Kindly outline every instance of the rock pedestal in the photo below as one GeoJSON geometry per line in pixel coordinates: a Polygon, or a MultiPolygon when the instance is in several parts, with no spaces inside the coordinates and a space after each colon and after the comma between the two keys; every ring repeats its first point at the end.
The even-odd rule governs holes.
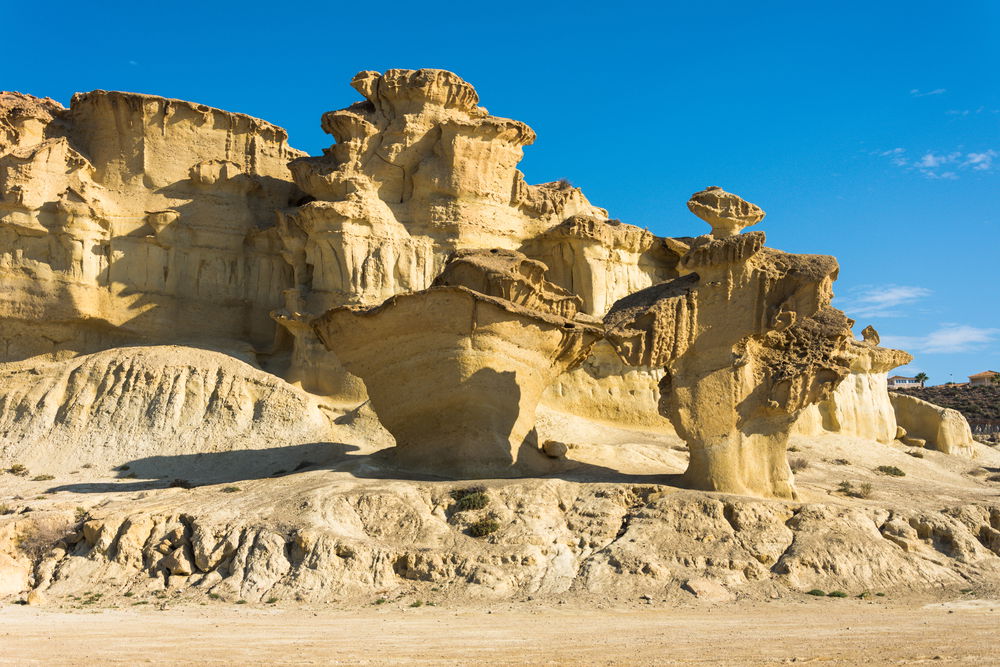
{"type": "Polygon", "coordinates": [[[692,453],[685,480],[694,488],[754,495],[789,498],[796,496],[785,453],[791,426],[801,409],[829,396],[850,370],[845,351],[850,335],[849,320],[841,312],[829,306],[838,263],[831,257],[789,254],[765,248],[763,232],[738,233],[743,227],[758,223],[765,215],[759,208],[715,186],[692,196],[689,208],[713,226],[713,233],[687,242],[672,239],[671,246],[680,256],[680,277],[643,290],[618,301],[605,318],[607,337],[623,360],[632,366],[662,366],[667,371],[661,383],[660,411],[687,442],[692,453]]]}
{"type": "Polygon", "coordinates": [[[351,373],[363,379],[373,408],[386,428],[396,438],[395,461],[408,470],[453,477],[507,477],[551,472],[554,460],[541,453],[534,430],[536,407],[542,393],[558,375],[582,361],[602,334],[598,327],[555,314],[551,310],[576,311],[572,301],[558,288],[540,279],[545,266],[509,252],[477,262],[468,252],[456,258],[438,281],[456,283],[393,297],[375,308],[343,307],[330,310],[312,324],[318,336],[351,373]],[[470,289],[461,283],[477,284],[480,289],[502,291],[534,308],[470,289]]]}

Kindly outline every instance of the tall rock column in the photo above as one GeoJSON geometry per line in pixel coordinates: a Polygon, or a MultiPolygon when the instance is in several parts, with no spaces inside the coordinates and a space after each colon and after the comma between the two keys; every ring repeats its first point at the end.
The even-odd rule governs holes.
{"type": "Polygon", "coordinates": [[[666,373],[661,383],[660,409],[690,446],[691,458],[685,481],[694,488],[769,497],[794,498],[795,490],[785,454],[791,426],[802,408],[827,397],[850,371],[845,351],[850,335],[850,319],[829,305],[838,268],[835,258],[815,255],[794,255],[764,247],[763,232],[740,233],[766,215],[760,208],[715,186],[694,194],[688,204],[689,209],[712,226],[712,233],[686,242],[675,240],[669,243],[682,256],[678,266],[681,276],[620,299],[605,318],[608,339],[626,364],[664,367],[666,373]]]}

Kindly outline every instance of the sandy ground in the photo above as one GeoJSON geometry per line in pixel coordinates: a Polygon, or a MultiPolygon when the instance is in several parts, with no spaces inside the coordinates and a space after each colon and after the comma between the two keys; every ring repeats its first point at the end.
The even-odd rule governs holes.
{"type": "Polygon", "coordinates": [[[439,607],[345,610],[313,609],[184,607],[144,610],[57,611],[21,606],[0,608],[0,664],[179,664],[240,665],[253,664],[651,664],[762,665],[813,662],[838,665],[905,664],[997,665],[999,661],[1000,600],[973,600],[904,606],[864,601],[822,599],[800,603],[737,604],[707,608],[640,609],[585,609],[548,606],[458,610],[439,607]]]}

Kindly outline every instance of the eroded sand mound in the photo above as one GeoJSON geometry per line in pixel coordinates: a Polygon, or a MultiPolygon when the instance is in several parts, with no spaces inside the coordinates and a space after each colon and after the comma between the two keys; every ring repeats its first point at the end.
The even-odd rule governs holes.
{"type": "Polygon", "coordinates": [[[302,458],[315,458],[334,441],[336,426],[316,398],[244,361],[220,352],[180,346],[122,347],[61,361],[39,362],[35,360],[0,367],[0,438],[4,445],[0,454],[7,466],[17,463],[49,473],[68,472],[86,464],[103,468],[128,464],[134,474],[164,476],[181,472],[210,477],[224,467],[235,466],[248,474],[263,464],[289,458],[287,448],[297,449],[293,464],[302,458]],[[223,456],[248,450],[274,450],[269,454],[259,451],[253,456],[223,456]],[[191,458],[201,458],[200,473],[187,462],[191,458]]]}

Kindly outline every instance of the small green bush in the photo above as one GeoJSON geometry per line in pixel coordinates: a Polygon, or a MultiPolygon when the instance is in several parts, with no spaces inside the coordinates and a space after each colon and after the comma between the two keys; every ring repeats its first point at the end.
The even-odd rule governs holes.
{"type": "Polygon", "coordinates": [[[899,477],[905,476],[905,472],[895,466],[887,466],[883,465],[876,468],[876,472],[890,476],[899,477]]]}
{"type": "Polygon", "coordinates": [[[241,605],[247,604],[247,601],[244,599],[240,599],[236,601],[236,604],[241,605]]]}
{"type": "Polygon", "coordinates": [[[32,479],[32,481],[49,481],[55,479],[54,475],[48,474],[35,475],[32,479]]]}
{"type": "Polygon", "coordinates": [[[849,481],[842,481],[838,486],[837,491],[850,497],[865,499],[871,497],[873,490],[872,483],[864,482],[855,487],[849,481]]]}
{"type": "Polygon", "coordinates": [[[93,467],[92,464],[88,463],[87,463],[80,466],[84,469],[89,469],[93,467]]]}
{"type": "Polygon", "coordinates": [[[833,459],[831,462],[836,465],[851,465],[851,462],[849,460],[841,458],[837,458],[839,459],[833,459]]]}
{"type": "Polygon", "coordinates": [[[500,523],[491,518],[484,518],[470,525],[469,530],[470,535],[477,538],[485,536],[497,531],[500,527],[500,523]]]}
{"type": "Polygon", "coordinates": [[[5,504],[0,506],[0,515],[7,515],[12,514],[17,510],[5,504]]]}
{"type": "Polygon", "coordinates": [[[410,608],[417,608],[422,606],[423,602],[419,600],[416,600],[409,605],[410,608]]]}
{"type": "Polygon", "coordinates": [[[460,501],[467,496],[486,492],[486,488],[483,486],[475,486],[459,489],[453,489],[450,493],[453,500],[460,501]]]}
{"type": "Polygon", "coordinates": [[[388,598],[380,597],[373,601],[374,606],[375,605],[380,605],[384,604],[388,602],[388,598]]]}
{"type": "Polygon", "coordinates": [[[921,450],[917,449],[909,450],[906,453],[912,457],[922,459],[924,458],[924,454],[921,450]]]}
{"type": "Polygon", "coordinates": [[[267,605],[268,604],[274,604],[278,602],[280,598],[275,597],[271,597],[266,600],[267,605]]]}
{"type": "Polygon", "coordinates": [[[486,507],[489,502],[489,499],[486,493],[482,491],[471,493],[461,497],[456,504],[455,511],[460,512],[474,510],[480,510],[486,507]]]}
{"type": "Polygon", "coordinates": [[[207,597],[212,600],[220,600],[222,596],[220,594],[216,593],[209,593],[207,597]]]}
{"type": "Polygon", "coordinates": [[[134,592],[130,591],[123,593],[123,595],[124,597],[129,598],[134,596],[134,592]]]}
{"type": "Polygon", "coordinates": [[[221,489],[221,492],[226,493],[233,493],[241,491],[240,487],[234,486],[228,486],[221,489]]]}
{"type": "Polygon", "coordinates": [[[17,476],[26,477],[29,473],[27,467],[21,464],[14,464],[6,470],[7,472],[13,475],[17,476]]]}
{"type": "Polygon", "coordinates": [[[813,589],[811,590],[806,592],[807,595],[810,595],[819,597],[826,596],[826,595],[825,591],[818,589],[813,589]]]}
{"type": "Polygon", "coordinates": [[[840,598],[844,598],[848,597],[848,593],[841,591],[834,591],[827,594],[827,597],[840,598]]]}

